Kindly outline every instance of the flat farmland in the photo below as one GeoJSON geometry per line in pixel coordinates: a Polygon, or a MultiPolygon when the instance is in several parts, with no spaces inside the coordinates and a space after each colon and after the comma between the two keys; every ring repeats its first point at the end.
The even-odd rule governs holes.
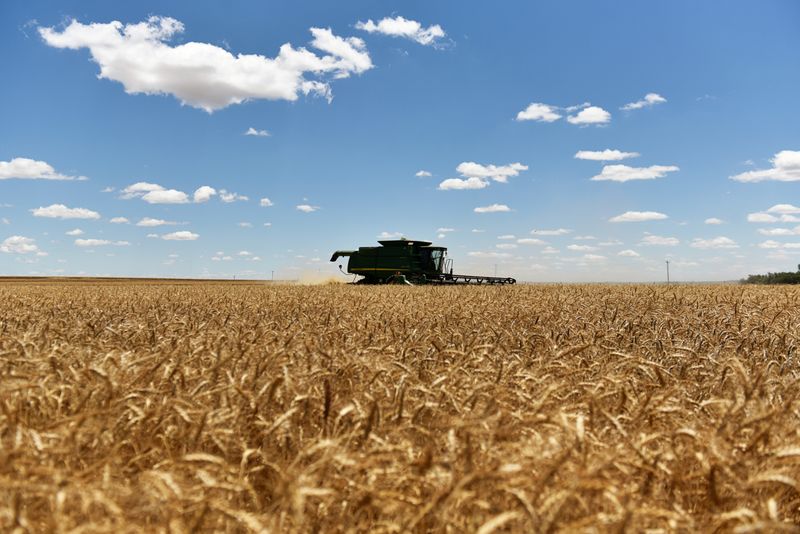
{"type": "Polygon", "coordinates": [[[744,531],[796,531],[800,518],[800,290],[788,287],[600,285],[487,287],[315,286],[198,282],[8,280],[0,283],[0,527],[7,532],[177,532],[372,532],[744,531]]]}

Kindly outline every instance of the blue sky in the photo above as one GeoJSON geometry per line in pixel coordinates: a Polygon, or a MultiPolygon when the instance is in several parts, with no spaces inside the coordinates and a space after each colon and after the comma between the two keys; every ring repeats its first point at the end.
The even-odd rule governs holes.
{"type": "Polygon", "coordinates": [[[742,2],[339,2],[297,3],[281,2],[11,2],[0,5],[0,57],[7,73],[0,90],[0,274],[219,277],[288,278],[324,276],[338,272],[328,260],[333,250],[373,244],[382,235],[403,235],[448,245],[458,273],[508,275],[531,281],[662,281],[667,258],[675,280],[729,280],[754,272],[794,270],[800,261],[800,68],[800,4],[790,1],[742,2]]]}

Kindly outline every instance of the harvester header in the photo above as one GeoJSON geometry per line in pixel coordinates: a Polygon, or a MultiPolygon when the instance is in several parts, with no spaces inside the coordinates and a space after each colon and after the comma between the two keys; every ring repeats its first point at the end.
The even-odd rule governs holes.
{"type": "Polygon", "coordinates": [[[377,242],[382,246],[360,247],[356,250],[340,250],[333,253],[330,261],[334,262],[341,257],[349,257],[347,273],[361,276],[357,283],[368,284],[402,283],[423,284],[516,284],[515,278],[490,276],[453,274],[453,264],[452,259],[447,258],[447,247],[435,246],[431,242],[401,238],[396,240],[381,240],[377,242]]]}

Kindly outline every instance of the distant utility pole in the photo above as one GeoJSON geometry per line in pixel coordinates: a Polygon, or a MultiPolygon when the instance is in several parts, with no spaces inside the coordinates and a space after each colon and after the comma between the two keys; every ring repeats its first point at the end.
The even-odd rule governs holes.
{"type": "Polygon", "coordinates": [[[665,260],[666,265],[667,281],[668,286],[670,282],[669,269],[670,260],[665,260]]]}
{"type": "Polygon", "coordinates": [[[271,273],[271,281],[274,281],[274,270],[272,270],[271,273]]]}

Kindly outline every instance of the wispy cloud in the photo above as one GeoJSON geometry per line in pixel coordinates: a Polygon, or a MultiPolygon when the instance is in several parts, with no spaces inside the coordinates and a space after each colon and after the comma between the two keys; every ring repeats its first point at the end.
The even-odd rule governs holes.
{"type": "Polygon", "coordinates": [[[512,210],[506,205],[504,204],[499,204],[495,203],[488,206],[478,207],[474,208],[474,213],[487,213],[508,212],[512,210]]]}
{"type": "Polygon", "coordinates": [[[667,215],[659,212],[651,211],[628,211],[609,219],[609,222],[615,223],[632,222],[639,222],[668,219],[667,215]]]}
{"type": "Polygon", "coordinates": [[[772,240],[768,240],[763,242],[758,245],[759,248],[768,249],[788,249],[786,250],[800,249],[800,242],[783,243],[772,240]]]}
{"type": "Polygon", "coordinates": [[[638,245],[653,246],[676,246],[681,243],[678,238],[672,237],[661,236],[649,234],[643,237],[638,245]]]}
{"type": "Polygon", "coordinates": [[[394,232],[383,231],[376,237],[381,240],[398,239],[404,236],[402,232],[394,232]]]}
{"type": "Polygon", "coordinates": [[[113,241],[102,239],[80,239],[80,238],[73,241],[76,246],[85,248],[87,247],[110,246],[128,246],[131,244],[126,241],[113,241]]]}
{"type": "Polygon", "coordinates": [[[377,33],[389,36],[406,38],[422,45],[436,45],[446,34],[440,25],[436,24],[431,25],[426,28],[420,22],[402,17],[403,16],[397,16],[392,18],[386,17],[380,20],[376,23],[370,19],[365,22],[359,21],[355,24],[356,29],[362,30],[371,33],[377,33]]]}
{"type": "Polygon", "coordinates": [[[781,220],[775,216],[768,213],[760,212],[752,213],[747,215],[747,221],[751,223],[773,223],[778,222],[781,220]]]}
{"type": "Polygon", "coordinates": [[[230,192],[222,188],[219,192],[220,199],[225,203],[230,203],[238,201],[248,201],[249,199],[248,197],[234,192],[230,192]]]}
{"type": "Polygon", "coordinates": [[[267,137],[271,136],[270,132],[266,130],[262,129],[261,130],[253,128],[254,127],[250,127],[242,134],[246,136],[267,137]]]}
{"type": "Polygon", "coordinates": [[[577,251],[588,252],[597,250],[597,247],[588,245],[583,245],[571,244],[566,247],[566,248],[571,251],[577,251]]]}
{"type": "Polygon", "coordinates": [[[479,258],[498,259],[508,258],[511,257],[511,253],[497,252],[474,251],[466,253],[471,257],[479,258]]]}
{"type": "Polygon", "coordinates": [[[155,227],[167,225],[173,225],[178,224],[175,222],[161,219],[146,217],[144,217],[136,223],[136,226],[141,227],[155,227]]]}
{"type": "Polygon", "coordinates": [[[604,149],[606,150],[599,151],[579,150],[574,156],[575,159],[598,161],[617,161],[640,156],[639,152],[625,152],[614,149],[604,149]]]}
{"type": "Polygon", "coordinates": [[[733,240],[724,236],[719,236],[719,237],[708,239],[695,238],[690,244],[691,247],[701,249],[728,249],[739,248],[739,245],[733,240]]]}
{"type": "Polygon", "coordinates": [[[569,234],[573,230],[564,228],[559,228],[557,229],[537,229],[531,230],[531,234],[543,236],[559,236],[569,234]]]}
{"type": "Polygon", "coordinates": [[[663,103],[667,102],[666,98],[656,93],[647,93],[644,98],[637,101],[626,104],[620,108],[621,110],[628,111],[640,109],[647,107],[651,107],[657,104],[663,103]]]}
{"type": "Polygon", "coordinates": [[[596,175],[591,178],[592,181],[606,181],[625,182],[633,180],[650,180],[664,177],[669,172],[675,172],[679,170],[679,167],[672,165],[667,166],[659,165],[655,165],[647,167],[632,167],[620,164],[604,166],[600,174],[596,175]]]}
{"type": "Polygon", "coordinates": [[[548,243],[547,242],[540,239],[534,238],[521,238],[516,241],[518,244],[529,245],[545,245],[548,243]]]}

